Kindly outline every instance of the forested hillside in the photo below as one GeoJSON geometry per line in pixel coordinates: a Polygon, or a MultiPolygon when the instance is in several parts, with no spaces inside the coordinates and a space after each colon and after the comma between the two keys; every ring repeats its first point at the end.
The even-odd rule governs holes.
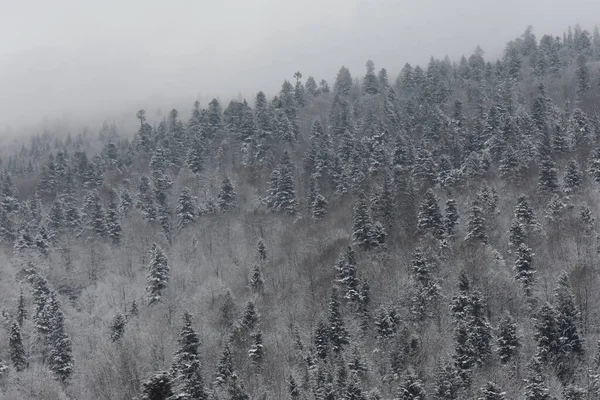
{"type": "Polygon", "coordinates": [[[600,33],[574,28],[559,37],[544,35],[538,41],[531,28],[507,44],[501,60],[486,60],[481,48],[457,61],[432,58],[426,66],[405,65],[396,79],[368,60],[365,72],[341,68],[333,83],[296,73],[272,99],[261,92],[246,101],[211,102],[204,108],[197,101],[190,116],[172,110],[166,119],[155,119],[140,109],[138,132],[119,132],[110,122],[97,134],[48,131],[22,141],[22,148],[3,157],[0,178],[0,397],[9,400],[36,399],[118,400],[265,399],[317,400],[434,399],[600,399],[600,33]]]}

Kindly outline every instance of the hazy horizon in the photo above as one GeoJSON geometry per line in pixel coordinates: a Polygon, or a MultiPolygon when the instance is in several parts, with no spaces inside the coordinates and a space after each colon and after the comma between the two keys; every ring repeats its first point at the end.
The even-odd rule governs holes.
{"type": "Polygon", "coordinates": [[[447,55],[454,61],[464,54],[468,56],[479,43],[490,58],[500,56],[506,42],[520,35],[531,24],[538,39],[547,32],[557,35],[577,23],[591,31],[596,23],[594,16],[600,14],[600,2],[582,1],[555,4],[533,0],[525,4],[512,0],[500,3],[465,0],[452,3],[428,0],[417,5],[390,0],[371,2],[352,0],[305,1],[292,7],[273,0],[259,0],[251,3],[234,0],[208,6],[199,2],[179,0],[166,3],[154,1],[89,1],[59,0],[50,4],[37,0],[6,4],[0,19],[0,33],[6,40],[0,43],[0,129],[10,126],[16,128],[25,123],[36,124],[44,118],[111,119],[141,107],[175,107],[201,100],[203,104],[215,96],[225,102],[240,95],[250,100],[260,90],[274,95],[284,79],[293,80],[294,71],[301,71],[305,79],[312,74],[317,80],[326,79],[331,85],[341,65],[348,66],[355,78],[363,75],[365,61],[372,58],[377,68],[387,68],[393,81],[405,62],[424,65],[431,56],[442,58],[447,55]]]}

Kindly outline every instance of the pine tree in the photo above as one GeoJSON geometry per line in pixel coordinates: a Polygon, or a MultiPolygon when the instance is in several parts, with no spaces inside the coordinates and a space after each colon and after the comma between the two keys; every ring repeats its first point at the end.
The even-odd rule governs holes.
{"type": "Polygon", "coordinates": [[[508,315],[501,319],[498,329],[497,340],[498,347],[497,352],[502,363],[507,363],[513,360],[517,355],[519,347],[521,346],[520,339],[517,332],[517,325],[511,316],[508,315]]]}
{"type": "Polygon", "coordinates": [[[191,147],[188,153],[187,160],[187,166],[193,173],[197,174],[201,173],[204,169],[204,151],[205,153],[204,145],[200,137],[197,137],[192,140],[191,147]]]}
{"type": "Polygon", "coordinates": [[[260,314],[257,312],[255,303],[253,300],[249,300],[246,305],[246,307],[242,316],[241,325],[248,331],[252,331],[258,326],[260,314]]]}
{"type": "Polygon", "coordinates": [[[346,387],[343,399],[346,400],[367,400],[366,396],[363,392],[360,386],[359,379],[356,373],[352,373],[349,382],[346,387]]]}
{"type": "Polygon", "coordinates": [[[84,213],[88,229],[98,235],[103,236],[107,233],[106,220],[106,214],[100,197],[98,191],[95,189],[87,193],[84,204],[84,213]]]}
{"type": "Polygon", "coordinates": [[[259,368],[263,361],[264,355],[263,344],[262,333],[260,329],[252,334],[252,343],[251,347],[248,352],[248,357],[253,365],[259,368]]]}
{"type": "Polygon", "coordinates": [[[528,231],[536,225],[537,221],[528,196],[522,194],[517,197],[517,203],[515,207],[514,214],[515,219],[528,231]]]}
{"type": "Polygon", "coordinates": [[[151,222],[156,220],[157,216],[157,212],[152,191],[150,180],[147,176],[142,176],[139,183],[138,190],[138,198],[136,203],[136,207],[142,212],[146,220],[151,222]]]}
{"type": "Polygon", "coordinates": [[[324,196],[319,193],[315,197],[315,199],[311,205],[312,213],[313,218],[317,220],[321,220],[324,218],[327,211],[328,203],[324,196]]]}
{"type": "Polygon", "coordinates": [[[73,363],[71,343],[70,339],[64,327],[64,315],[56,298],[56,294],[52,293],[50,296],[48,307],[52,314],[51,319],[51,329],[48,336],[50,347],[48,357],[48,367],[56,376],[58,380],[64,383],[69,380],[73,372],[73,363]]]}
{"type": "Polygon", "coordinates": [[[548,363],[554,361],[559,348],[559,339],[557,329],[557,313],[555,308],[549,303],[545,303],[540,309],[535,317],[535,327],[536,331],[534,335],[537,345],[536,357],[538,357],[540,362],[548,363]]]}
{"type": "Polygon", "coordinates": [[[558,181],[556,163],[549,158],[545,158],[540,162],[540,166],[538,182],[538,189],[543,192],[554,193],[558,188],[558,181]]]}
{"type": "Polygon", "coordinates": [[[118,342],[122,337],[124,333],[126,323],[126,319],[123,315],[119,313],[114,318],[112,323],[110,327],[110,337],[113,342],[118,342]]]}
{"type": "Polygon", "coordinates": [[[490,381],[485,386],[481,388],[481,392],[482,396],[478,400],[505,400],[505,393],[500,390],[496,384],[490,381]]]}
{"type": "Polygon", "coordinates": [[[178,225],[180,229],[184,229],[187,226],[195,222],[196,210],[193,197],[191,192],[189,188],[183,187],[181,191],[179,196],[177,210],[176,208],[176,213],[178,220],[178,225]]]}
{"type": "Polygon", "coordinates": [[[126,217],[131,210],[133,206],[133,200],[130,192],[128,188],[124,187],[125,188],[122,188],[119,194],[120,201],[119,205],[119,209],[120,213],[124,215],[126,217]]]}
{"type": "Polygon", "coordinates": [[[597,147],[593,153],[590,157],[590,159],[588,163],[588,171],[596,183],[600,183],[600,147],[597,147]]]}
{"type": "Polygon", "coordinates": [[[123,234],[121,224],[119,220],[119,204],[116,192],[114,189],[111,189],[109,197],[109,202],[106,214],[106,221],[105,225],[108,236],[112,241],[114,245],[120,244],[121,238],[123,234]]]}
{"type": "Polygon", "coordinates": [[[578,189],[582,182],[581,171],[580,173],[579,167],[576,161],[572,159],[568,162],[564,178],[564,182],[565,192],[570,193],[574,192],[578,189]]]}
{"type": "Polygon", "coordinates": [[[172,388],[172,384],[170,375],[166,372],[158,372],[151,378],[142,384],[142,395],[140,400],[166,400],[173,396],[172,388]]]}
{"type": "Polygon", "coordinates": [[[229,382],[228,392],[231,400],[250,400],[250,398],[236,374],[233,373],[229,382]]]}
{"type": "Polygon", "coordinates": [[[321,359],[326,359],[328,355],[329,349],[328,329],[326,323],[320,320],[315,330],[313,341],[317,357],[321,359]]]}
{"type": "Polygon", "coordinates": [[[584,95],[591,89],[590,80],[590,71],[588,66],[587,61],[584,55],[580,55],[577,59],[577,68],[576,72],[577,84],[577,94],[580,98],[584,95]]]}
{"type": "Polygon", "coordinates": [[[476,198],[472,200],[468,217],[467,226],[467,233],[465,239],[467,241],[479,241],[486,244],[488,239],[485,230],[485,220],[483,216],[483,212],[478,199],[476,198]]]}
{"type": "Polygon", "coordinates": [[[446,202],[445,216],[443,223],[447,237],[454,237],[456,227],[459,219],[458,209],[456,200],[449,198],[446,202]]]}
{"type": "Polygon", "coordinates": [[[298,207],[296,197],[293,176],[293,166],[289,154],[286,150],[282,156],[278,166],[279,174],[277,182],[276,209],[284,212],[290,215],[294,215],[296,212],[298,207]]]}
{"type": "Polygon", "coordinates": [[[20,325],[18,326],[22,327],[25,320],[28,316],[28,310],[27,310],[25,297],[21,288],[20,291],[17,307],[15,320],[20,325]]]}
{"type": "Polygon", "coordinates": [[[432,316],[433,312],[432,308],[436,307],[436,303],[439,297],[439,293],[440,289],[431,276],[431,264],[425,257],[421,248],[417,248],[413,254],[412,265],[412,271],[415,284],[416,293],[411,300],[411,312],[418,321],[423,321],[432,316]]]}
{"type": "Polygon", "coordinates": [[[340,353],[345,345],[349,344],[349,339],[348,332],[346,328],[341,313],[338,297],[337,287],[333,286],[328,308],[328,341],[332,344],[332,348],[335,353],[340,353]]]}
{"type": "Polygon", "coordinates": [[[363,193],[361,193],[354,208],[353,227],[353,234],[352,236],[353,242],[363,249],[368,249],[372,246],[373,228],[369,212],[368,204],[363,193]]]}
{"type": "Polygon", "coordinates": [[[413,370],[409,368],[404,375],[403,380],[400,387],[399,394],[399,400],[426,400],[426,393],[422,382],[413,370]]]}
{"type": "Polygon", "coordinates": [[[522,283],[526,296],[530,297],[533,292],[533,287],[535,270],[533,264],[533,254],[531,249],[522,243],[516,251],[516,254],[514,267],[516,280],[522,283]]]}
{"type": "Polygon", "coordinates": [[[291,373],[288,379],[288,391],[292,400],[298,400],[301,396],[301,390],[297,383],[296,382],[292,374],[291,373]]]}
{"type": "Polygon", "coordinates": [[[189,400],[208,400],[208,395],[205,388],[202,373],[202,365],[199,353],[200,340],[198,335],[192,327],[192,317],[188,312],[184,312],[182,328],[179,333],[178,344],[178,348],[175,354],[171,372],[173,379],[173,383],[174,399],[189,400]]]}
{"type": "Polygon", "coordinates": [[[549,391],[543,371],[542,365],[540,361],[537,357],[534,357],[528,365],[528,376],[526,380],[525,395],[525,400],[550,400],[549,391]]]}
{"type": "Polygon", "coordinates": [[[223,179],[220,191],[218,195],[218,202],[219,208],[222,212],[226,212],[236,207],[236,199],[237,195],[231,182],[228,176],[225,176],[223,179]]]}
{"type": "Polygon", "coordinates": [[[157,302],[161,301],[164,289],[166,289],[170,271],[168,265],[168,261],[162,249],[155,243],[154,243],[150,252],[150,261],[147,278],[148,284],[146,290],[148,293],[148,300],[149,304],[153,304],[157,302]]]}
{"type": "Polygon", "coordinates": [[[255,293],[262,293],[264,289],[264,283],[259,265],[255,264],[253,268],[252,273],[250,279],[250,286],[255,293]]]}
{"type": "Polygon", "coordinates": [[[25,351],[22,341],[20,324],[17,322],[13,322],[10,330],[9,343],[10,357],[15,370],[19,372],[24,370],[27,366],[27,363],[25,351]]]}
{"type": "Polygon", "coordinates": [[[440,367],[437,375],[435,387],[435,397],[442,400],[454,400],[458,399],[459,391],[461,388],[461,381],[454,366],[451,363],[447,363],[440,367]]]}
{"type": "Polygon", "coordinates": [[[336,282],[339,283],[343,290],[342,297],[351,301],[358,301],[359,297],[359,281],[357,275],[357,271],[355,253],[351,246],[349,246],[343,251],[342,251],[335,266],[336,282]]]}
{"type": "Polygon", "coordinates": [[[229,343],[225,343],[222,354],[220,358],[217,366],[217,370],[215,384],[220,386],[226,383],[230,380],[234,373],[233,366],[233,361],[229,343]]]}
{"type": "Polygon", "coordinates": [[[580,318],[580,312],[576,304],[575,299],[569,284],[567,274],[563,273],[559,279],[558,285],[555,291],[555,299],[557,315],[557,330],[560,340],[561,349],[563,354],[570,353],[580,356],[584,353],[583,340],[579,331],[578,326],[580,318]]]}
{"type": "Polygon", "coordinates": [[[509,246],[513,249],[518,249],[524,242],[525,237],[525,233],[522,225],[517,218],[514,218],[511,224],[509,231],[509,246]]]}
{"type": "Polygon", "coordinates": [[[442,236],[444,230],[442,222],[442,216],[439,207],[437,197],[431,188],[425,194],[424,198],[421,204],[418,216],[418,225],[420,229],[431,234],[438,239],[442,236]]]}

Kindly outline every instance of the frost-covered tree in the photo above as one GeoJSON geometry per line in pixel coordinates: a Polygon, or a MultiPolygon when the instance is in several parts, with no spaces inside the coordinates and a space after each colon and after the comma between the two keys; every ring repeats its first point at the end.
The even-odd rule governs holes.
{"type": "Polygon", "coordinates": [[[340,353],[343,349],[343,347],[349,343],[349,335],[344,323],[340,308],[340,304],[339,302],[337,288],[333,286],[328,307],[328,342],[331,343],[332,349],[335,353],[340,353]]]}
{"type": "Polygon", "coordinates": [[[479,199],[475,197],[471,202],[468,216],[467,225],[467,231],[465,239],[466,241],[487,243],[488,238],[485,229],[485,220],[479,199]]]}
{"type": "Polygon", "coordinates": [[[110,337],[113,342],[118,342],[122,337],[124,333],[126,322],[126,318],[119,312],[113,319],[110,328],[110,337]]]}
{"type": "Polygon", "coordinates": [[[183,400],[208,400],[208,394],[205,387],[202,372],[202,364],[199,352],[200,343],[200,339],[198,335],[192,327],[192,317],[188,312],[184,312],[182,328],[180,329],[178,341],[178,348],[175,354],[171,370],[173,385],[174,399],[183,400]]]}
{"type": "Polygon", "coordinates": [[[533,254],[531,249],[524,244],[521,244],[516,251],[516,254],[514,267],[516,280],[520,282],[527,296],[531,296],[533,292],[533,285],[535,278],[535,269],[533,263],[533,254]]]}
{"type": "Polygon", "coordinates": [[[189,225],[195,223],[196,209],[191,191],[188,187],[184,187],[181,191],[178,200],[178,204],[176,209],[176,213],[178,220],[178,225],[180,229],[182,229],[189,225]]]}
{"type": "Polygon", "coordinates": [[[507,363],[513,360],[516,356],[521,345],[520,339],[518,335],[516,323],[510,315],[508,315],[501,319],[498,329],[497,336],[497,352],[501,362],[503,363],[507,363]]]}
{"type": "Polygon", "coordinates": [[[226,212],[236,207],[237,206],[236,199],[237,195],[234,188],[232,183],[228,176],[225,176],[222,181],[221,188],[217,198],[218,202],[219,208],[222,212],[226,212]]]}
{"type": "Polygon", "coordinates": [[[22,340],[21,332],[21,328],[18,322],[13,322],[10,329],[9,342],[10,358],[15,370],[19,372],[23,370],[27,367],[27,362],[26,355],[22,340]]]}
{"type": "Polygon", "coordinates": [[[439,239],[443,235],[444,229],[442,221],[442,216],[439,207],[437,197],[431,188],[426,192],[421,204],[418,216],[418,226],[422,231],[430,233],[435,237],[439,239]]]}
{"type": "Polygon", "coordinates": [[[117,194],[115,190],[111,189],[109,196],[109,202],[106,214],[106,230],[108,237],[112,240],[113,244],[117,245],[120,243],[123,233],[119,216],[119,205],[118,198],[117,194]]]}
{"type": "Polygon", "coordinates": [[[151,304],[161,301],[164,289],[166,289],[169,278],[170,272],[167,258],[160,246],[158,244],[154,243],[150,252],[150,260],[147,278],[148,285],[146,289],[148,296],[148,303],[151,304]]]}
{"type": "Polygon", "coordinates": [[[423,382],[419,378],[413,370],[409,368],[405,373],[399,390],[399,399],[404,400],[426,400],[426,394],[423,382]]]}

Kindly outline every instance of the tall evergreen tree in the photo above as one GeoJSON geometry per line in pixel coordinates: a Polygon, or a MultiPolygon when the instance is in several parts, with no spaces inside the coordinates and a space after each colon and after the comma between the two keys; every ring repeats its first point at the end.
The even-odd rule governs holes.
{"type": "Polygon", "coordinates": [[[237,206],[236,199],[237,195],[234,188],[232,183],[228,176],[225,176],[222,182],[220,191],[218,195],[218,202],[219,208],[222,212],[226,212],[236,207],[237,206]]]}
{"type": "Polygon", "coordinates": [[[179,196],[177,210],[176,208],[176,213],[178,220],[178,225],[181,230],[190,224],[195,223],[196,209],[192,195],[191,191],[188,187],[184,187],[181,191],[179,196]]]}
{"type": "Polygon", "coordinates": [[[334,352],[339,354],[343,349],[343,347],[349,343],[349,336],[342,317],[338,295],[337,288],[333,286],[328,308],[328,340],[331,344],[334,352]]]}
{"type": "Polygon", "coordinates": [[[106,230],[108,237],[112,239],[113,244],[117,245],[120,243],[123,233],[120,220],[119,219],[119,205],[117,193],[114,189],[111,189],[109,196],[109,202],[106,214],[106,230]]]}
{"type": "Polygon", "coordinates": [[[486,244],[488,239],[487,235],[485,231],[485,220],[483,216],[483,211],[480,204],[479,200],[475,197],[471,202],[469,215],[468,216],[467,227],[467,231],[465,239],[467,241],[479,241],[486,244]]]}
{"type": "Polygon", "coordinates": [[[533,254],[531,249],[522,243],[516,251],[516,254],[514,267],[516,280],[520,282],[522,285],[526,295],[529,297],[533,294],[533,288],[535,269],[533,265],[533,254]]]}
{"type": "Polygon", "coordinates": [[[501,363],[507,363],[513,360],[516,356],[521,345],[517,330],[517,325],[511,316],[508,315],[501,319],[497,335],[497,342],[498,348],[497,350],[501,363]]]}
{"type": "Polygon", "coordinates": [[[201,369],[202,365],[199,352],[200,340],[198,335],[192,327],[192,316],[188,313],[184,311],[183,320],[183,324],[179,333],[178,344],[178,348],[175,354],[171,372],[173,379],[173,383],[174,399],[189,400],[208,400],[208,395],[205,388],[201,369]]]}
{"type": "Polygon", "coordinates": [[[170,272],[167,258],[163,251],[158,244],[154,243],[150,252],[150,261],[147,278],[148,284],[146,290],[148,293],[148,300],[149,304],[153,304],[157,302],[161,301],[163,293],[167,286],[170,272]]]}
{"type": "Polygon", "coordinates": [[[431,233],[433,236],[440,239],[444,231],[442,220],[442,216],[439,207],[437,197],[431,188],[426,192],[421,204],[418,217],[418,225],[421,230],[431,233]]]}
{"type": "Polygon", "coordinates": [[[27,367],[27,363],[25,351],[22,341],[21,330],[20,324],[14,321],[11,326],[9,338],[9,343],[10,357],[15,370],[19,372],[23,370],[27,367]]]}

